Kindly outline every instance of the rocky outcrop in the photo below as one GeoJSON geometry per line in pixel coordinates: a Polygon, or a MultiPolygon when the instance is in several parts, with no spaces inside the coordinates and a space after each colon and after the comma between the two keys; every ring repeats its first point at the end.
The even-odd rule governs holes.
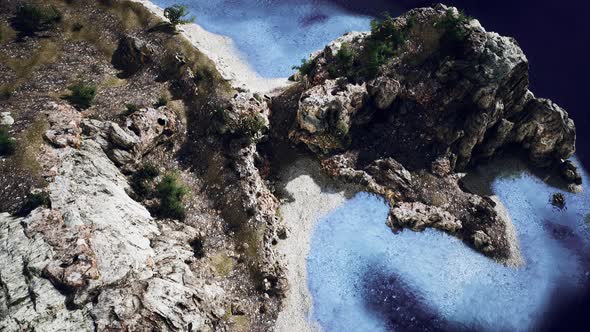
{"type": "Polygon", "coordinates": [[[211,331],[226,311],[225,292],[215,281],[203,279],[192,271],[190,265],[195,256],[190,243],[199,233],[193,228],[173,220],[155,221],[146,208],[129,197],[127,180],[107,155],[104,146],[115,146],[140,154],[154,145],[168,124],[162,122],[164,110],[144,110],[128,117],[125,130],[112,123],[94,121],[86,127],[88,136],[80,135],[85,120],[80,121],[79,113],[68,106],[51,104],[49,108],[49,127],[45,135],[47,142],[38,158],[49,182],[50,208],[40,207],[24,218],[13,218],[6,214],[0,215],[0,329],[8,331],[32,330],[45,331],[145,330],[145,329],[203,331],[211,331]]]}
{"type": "Polygon", "coordinates": [[[528,60],[514,39],[488,32],[475,20],[464,16],[454,8],[438,5],[431,8],[419,8],[376,25],[370,34],[347,34],[312,56],[297,89],[287,90],[280,98],[281,108],[272,111],[296,110],[296,121],[289,133],[291,140],[306,146],[321,157],[324,168],[333,176],[363,185],[370,191],[386,197],[392,208],[387,222],[393,229],[406,228],[417,230],[434,227],[462,238],[466,243],[490,256],[503,260],[510,254],[506,220],[497,210],[494,200],[464,191],[460,185],[461,175],[455,173],[493,156],[508,146],[516,146],[525,151],[531,162],[538,166],[559,168],[564,178],[575,184],[581,182],[573,164],[563,161],[575,151],[575,126],[564,110],[550,101],[537,98],[528,90],[528,60]],[[294,100],[296,105],[283,105],[286,100],[294,100]]]}
{"type": "Polygon", "coordinates": [[[129,76],[137,72],[149,63],[152,58],[153,48],[146,42],[134,36],[125,36],[119,40],[119,44],[112,57],[112,63],[115,68],[123,71],[124,76],[129,76]]]}
{"type": "Polygon", "coordinates": [[[425,170],[410,172],[402,164],[391,158],[376,160],[364,168],[358,168],[359,153],[349,152],[333,156],[322,160],[322,166],[329,175],[364,187],[369,191],[382,196],[388,201],[391,210],[386,223],[394,232],[405,228],[421,231],[428,227],[438,229],[461,238],[467,244],[501,261],[512,261],[515,253],[510,250],[509,236],[506,232],[507,224],[511,221],[499,211],[496,204],[492,199],[465,192],[460,185],[462,175],[444,171],[444,161],[438,161],[438,175],[425,170]],[[486,246],[482,245],[482,239],[487,239],[486,246]]]}
{"type": "Polygon", "coordinates": [[[48,106],[49,110],[46,113],[50,128],[44,134],[44,138],[54,146],[60,148],[64,148],[68,146],[75,147],[79,147],[81,143],[81,131],[80,127],[81,117],[80,112],[68,105],[62,105],[54,103],[50,103],[48,106]]]}
{"type": "Polygon", "coordinates": [[[572,155],[575,149],[575,126],[565,111],[550,101],[535,98],[528,89],[528,60],[515,40],[485,30],[476,20],[464,17],[455,9],[439,5],[433,8],[415,9],[397,18],[389,20],[386,27],[376,28],[372,35],[359,35],[347,42],[331,45],[311,59],[310,72],[302,84],[311,84],[300,97],[297,116],[298,123],[292,132],[294,139],[316,149],[322,132],[346,133],[346,138],[338,137],[339,142],[350,141],[349,147],[325,143],[323,153],[343,151],[350,147],[366,150],[370,153],[394,157],[411,169],[428,168],[431,163],[442,156],[448,156],[453,170],[462,170],[468,165],[493,155],[504,146],[517,145],[526,150],[532,162],[542,166],[558,163],[572,155]],[[364,60],[374,45],[389,45],[396,50],[372,73],[364,60]],[[335,92],[336,80],[339,87],[366,86],[369,98],[360,98],[347,87],[335,92]],[[342,113],[346,121],[326,122],[319,135],[316,131],[318,124],[318,113],[322,119],[334,114],[337,121],[342,113]],[[397,44],[386,44],[394,38],[397,44]],[[345,44],[346,52],[338,53],[345,44]],[[348,99],[356,102],[335,102],[348,99]]]}
{"type": "Polygon", "coordinates": [[[117,166],[122,166],[126,169],[133,168],[142,157],[149,152],[156,146],[171,138],[179,130],[179,123],[176,115],[172,110],[162,107],[158,109],[148,108],[141,109],[127,116],[123,128],[117,123],[109,121],[105,122],[89,119],[82,121],[81,126],[85,135],[94,139],[117,166]]]}
{"type": "Polygon", "coordinates": [[[218,204],[223,207],[223,217],[241,238],[247,239],[241,249],[258,275],[258,286],[268,296],[280,298],[284,295],[287,288],[284,269],[273,247],[279,237],[280,219],[277,213],[279,202],[269,189],[267,183],[261,174],[264,170],[263,160],[256,145],[266,138],[269,122],[268,118],[270,110],[266,102],[258,99],[250,93],[237,93],[228,103],[227,107],[219,112],[212,126],[219,140],[209,140],[211,145],[201,152],[207,157],[208,172],[214,174],[213,182],[218,184],[209,188],[218,199],[218,204]]]}

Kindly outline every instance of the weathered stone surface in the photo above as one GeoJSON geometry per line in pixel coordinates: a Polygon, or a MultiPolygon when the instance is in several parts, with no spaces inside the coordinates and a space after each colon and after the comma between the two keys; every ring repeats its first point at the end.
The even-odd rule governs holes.
{"type": "Polygon", "coordinates": [[[81,117],[80,112],[70,105],[51,103],[48,106],[49,109],[46,113],[50,128],[44,134],[45,139],[55,146],[61,148],[68,146],[75,147],[79,147],[81,143],[81,132],[80,125],[81,117]]]}
{"type": "Polygon", "coordinates": [[[423,230],[427,227],[431,227],[450,232],[456,232],[462,228],[461,222],[448,212],[440,208],[426,205],[420,202],[406,203],[402,202],[392,209],[392,212],[390,216],[391,220],[388,221],[389,226],[395,229],[398,227],[405,227],[419,231],[423,230]]]}
{"type": "Polygon", "coordinates": [[[9,127],[13,125],[14,123],[14,118],[12,117],[10,112],[0,112],[0,126],[7,126],[9,127]]]}
{"type": "Polygon", "coordinates": [[[179,126],[178,120],[176,114],[165,106],[158,109],[148,108],[141,109],[127,116],[124,127],[116,123],[108,121],[104,122],[91,119],[84,119],[81,124],[84,135],[92,139],[99,144],[103,151],[119,166],[124,166],[131,169],[141,158],[159,144],[163,143],[177,133],[179,126]]]}
{"type": "Polygon", "coordinates": [[[568,116],[567,112],[551,101],[544,99],[532,99],[525,107],[523,111],[516,120],[516,128],[513,132],[511,140],[519,143],[528,151],[530,160],[541,166],[549,165],[553,163],[557,160],[565,159],[571,156],[575,151],[575,129],[574,122],[568,116]]]}
{"type": "Polygon", "coordinates": [[[32,217],[24,218],[13,218],[4,212],[0,217],[0,285],[3,290],[0,294],[0,331],[25,331],[29,330],[44,331],[93,331],[94,328],[87,309],[83,307],[77,310],[67,310],[66,305],[66,296],[53,286],[51,282],[42,276],[44,267],[54,259],[52,246],[44,240],[42,234],[36,233],[27,236],[23,225],[30,222],[32,217]]]}
{"type": "Polygon", "coordinates": [[[369,82],[367,86],[368,91],[373,100],[375,107],[381,110],[385,110],[389,108],[392,104],[396,98],[401,87],[399,82],[393,79],[386,77],[380,77],[376,79],[369,82]]]}
{"type": "MultiPolygon", "coordinates": [[[[71,146],[44,145],[39,158],[42,167],[55,170],[47,189],[50,195],[51,209],[38,208],[25,218],[13,218],[6,214],[0,214],[0,289],[0,330],[7,331],[35,330],[40,331],[150,330],[171,331],[212,331],[225,314],[226,302],[224,289],[213,280],[206,280],[192,271],[189,265],[194,255],[189,242],[197,236],[195,228],[170,220],[155,221],[145,207],[127,196],[128,183],[125,177],[109,158],[103,149],[112,147],[112,125],[99,121],[84,121],[83,128],[89,136],[81,140],[78,148],[71,146]]],[[[145,140],[138,139],[131,150],[140,151],[148,148],[163,130],[146,126],[139,129],[145,140]]],[[[59,117],[59,121],[50,121],[50,130],[57,132],[65,123],[71,128],[79,129],[76,122],[61,121],[65,117],[59,117]]],[[[157,123],[162,113],[153,113],[153,122],[157,123]]],[[[137,117],[140,124],[148,122],[137,117]]],[[[158,125],[166,129],[168,124],[158,125]]]]}
{"type": "Polygon", "coordinates": [[[133,36],[125,36],[119,40],[118,46],[112,58],[112,63],[116,69],[122,70],[125,74],[130,75],[134,74],[146,65],[151,59],[153,51],[151,46],[144,41],[133,36]]]}

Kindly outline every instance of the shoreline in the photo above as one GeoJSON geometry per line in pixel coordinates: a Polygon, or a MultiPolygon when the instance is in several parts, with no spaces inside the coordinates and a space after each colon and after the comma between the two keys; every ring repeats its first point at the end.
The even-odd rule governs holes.
{"type": "Polygon", "coordinates": [[[291,197],[289,201],[281,203],[280,211],[286,225],[289,229],[289,235],[287,239],[279,241],[277,247],[279,254],[283,255],[287,270],[287,276],[290,286],[284,303],[284,307],[279,314],[275,326],[275,331],[279,332],[302,331],[321,331],[319,324],[310,319],[313,308],[312,299],[308,289],[307,270],[307,259],[310,249],[310,244],[314,229],[321,218],[342,204],[353,195],[362,190],[351,185],[345,185],[337,183],[321,172],[319,165],[311,159],[301,158],[280,173],[286,191],[291,197]]]}
{"type": "MultiPolygon", "coordinates": [[[[195,47],[213,61],[223,78],[229,81],[233,88],[240,88],[256,92],[270,94],[277,90],[287,87],[292,83],[286,78],[264,78],[248,63],[240,51],[236,48],[232,39],[228,37],[209,32],[195,22],[178,26],[178,31],[195,47]]],[[[148,0],[131,0],[141,4],[151,12],[166,21],[163,13],[163,9],[148,0]]]]}

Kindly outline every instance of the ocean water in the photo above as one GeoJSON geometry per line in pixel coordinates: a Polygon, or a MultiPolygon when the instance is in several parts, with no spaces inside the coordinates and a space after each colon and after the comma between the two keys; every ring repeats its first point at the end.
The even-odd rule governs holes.
{"type": "Polygon", "coordinates": [[[162,8],[175,4],[185,4],[196,18],[195,22],[209,31],[230,37],[238,49],[258,73],[265,77],[288,77],[293,73],[292,66],[300,64],[301,59],[309,57],[310,53],[324,47],[326,43],[350,31],[365,31],[369,29],[370,17],[346,11],[340,7],[325,1],[301,0],[290,1],[258,0],[156,0],[151,1],[162,8]]]}
{"type": "MultiPolygon", "coordinates": [[[[385,224],[389,206],[380,198],[366,193],[359,194],[320,220],[312,237],[311,252],[307,260],[309,287],[313,300],[313,310],[309,319],[317,321],[327,331],[450,330],[526,331],[535,327],[548,311],[551,302],[575,293],[589,279],[590,225],[584,220],[590,211],[590,197],[587,184],[585,193],[577,194],[565,193],[568,208],[560,211],[549,204],[549,198],[556,191],[528,172],[497,178],[492,184],[492,190],[505,204],[513,219],[525,264],[517,268],[507,267],[487,258],[464,245],[461,241],[436,230],[427,230],[423,232],[404,231],[394,235],[385,224]]],[[[588,174],[584,172],[584,183],[589,183],[588,174]]]]}

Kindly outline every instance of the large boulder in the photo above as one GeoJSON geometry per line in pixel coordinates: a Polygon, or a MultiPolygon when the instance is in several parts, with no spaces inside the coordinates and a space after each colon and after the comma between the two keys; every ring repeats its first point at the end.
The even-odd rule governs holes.
{"type": "Polygon", "coordinates": [[[153,49],[148,43],[134,36],[125,36],[119,40],[119,44],[112,57],[112,63],[114,67],[122,71],[125,76],[129,76],[137,72],[151,61],[153,49]]]}

